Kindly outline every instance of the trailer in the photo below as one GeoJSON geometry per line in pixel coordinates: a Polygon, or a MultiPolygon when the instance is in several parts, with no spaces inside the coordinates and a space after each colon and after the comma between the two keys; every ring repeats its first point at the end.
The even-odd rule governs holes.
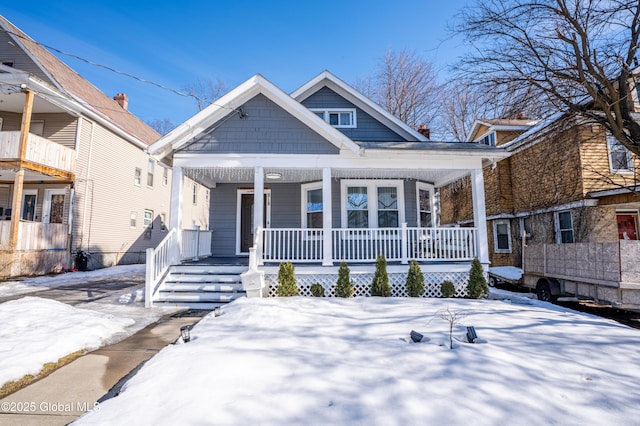
{"type": "Polygon", "coordinates": [[[489,286],[494,287],[498,284],[509,284],[513,286],[522,286],[522,277],[523,273],[522,269],[512,266],[501,266],[499,267],[490,267],[488,270],[489,286]]]}
{"type": "Polygon", "coordinates": [[[554,301],[561,297],[572,297],[591,300],[597,303],[628,309],[640,309],[640,240],[621,240],[610,243],[537,244],[525,246],[523,258],[523,285],[535,291],[539,300],[554,301]]]}

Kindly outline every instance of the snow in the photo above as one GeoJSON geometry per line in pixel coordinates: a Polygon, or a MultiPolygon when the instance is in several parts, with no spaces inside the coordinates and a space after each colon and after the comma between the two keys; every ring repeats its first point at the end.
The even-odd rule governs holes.
{"type": "Polygon", "coordinates": [[[104,345],[113,336],[119,333],[124,333],[126,327],[135,324],[134,320],[83,309],[78,309],[60,302],[39,298],[26,297],[0,304],[0,340],[2,344],[0,348],[0,385],[20,378],[25,375],[38,373],[46,362],[54,362],[64,356],[83,349],[92,350],[104,345]]]}
{"type": "Polygon", "coordinates": [[[491,300],[389,298],[293,298],[241,299],[223,307],[219,318],[209,314],[193,328],[191,342],[167,346],[126,383],[121,393],[79,419],[76,424],[134,424],[147,425],[196,424],[236,425],[241,424],[282,425],[314,424],[369,425],[446,424],[450,425],[543,424],[582,425],[638,425],[637,404],[640,399],[640,332],[618,323],[492,288],[491,300]],[[453,328],[454,350],[449,349],[448,322],[442,318],[448,311],[462,318],[453,328]],[[466,343],[465,326],[474,325],[480,343],[466,343]],[[425,335],[422,343],[412,343],[408,335],[412,329],[425,335]]]}
{"type": "Polygon", "coordinates": [[[94,270],[95,271],[70,272],[54,275],[43,276],[13,279],[6,281],[0,282],[0,297],[5,297],[36,292],[49,288],[78,284],[86,284],[107,279],[116,280],[131,279],[131,277],[140,277],[144,279],[145,264],[136,264],[134,265],[122,265],[94,270]]]}
{"type": "MultiPolygon", "coordinates": [[[[0,304],[0,378],[0,386],[9,381],[20,379],[25,375],[38,373],[47,362],[55,362],[62,357],[80,350],[91,350],[122,340],[161,318],[165,314],[175,312],[176,308],[165,308],[145,309],[143,298],[143,286],[118,291],[97,301],[72,306],[52,300],[29,296],[5,302],[0,304]]],[[[0,283],[0,297],[26,295],[49,288],[89,283],[140,280],[144,280],[144,265],[126,265],[85,272],[73,272],[52,276],[34,277],[0,283]]]]}
{"type": "Polygon", "coordinates": [[[512,266],[502,266],[498,267],[490,267],[488,272],[500,277],[510,280],[516,281],[521,279],[523,273],[522,269],[512,266]]]}

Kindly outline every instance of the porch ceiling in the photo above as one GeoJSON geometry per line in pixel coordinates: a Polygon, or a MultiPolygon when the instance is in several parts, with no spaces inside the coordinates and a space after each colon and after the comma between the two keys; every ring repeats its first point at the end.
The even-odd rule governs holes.
{"type": "MultiPolygon", "coordinates": [[[[469,170],[456,170],[452,176],[452,169],[435,169],[427,170],[405,169],[332,169],[332,177],[336,179],[416,179],[424,182],[435,183],[457,178],[468,174],[469,170]]],[[[254,180],[254,168],[227,168],[213,167],[211,168],[185,168],[184,174],[199,183],[208,187],[213,187],[218,183],[231,183],[252,184],[254,180]]],[[[301,183],[322,180],[322,169],[278,168],[265,168],[265,184],[284,183],[301,183]],[[269,173],[278,174],[279,178],[268,178],[269,173]]]]}
{"type": "MultiPolygon", "coordinates": [[[[24,179],[24,183],[49,183],[60,182],[61,178],[50,176],[26,169],[25,170],[24,179]]],[[[2,164],[0,161],[0,186],[9,184],[13,184],[15,180],[16,169],[10,168],[2,168],[2,164]]],[[[63,178],[62,180],[66,182],[63,178]]]]}

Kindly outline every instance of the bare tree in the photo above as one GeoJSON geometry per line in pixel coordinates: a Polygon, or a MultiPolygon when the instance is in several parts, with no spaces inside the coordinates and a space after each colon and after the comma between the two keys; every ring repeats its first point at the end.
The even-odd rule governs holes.
{"type": "Polygon", "coordinates": [[[539,104],[520,88],[510,88],[497,93],[493,91],[486,91],[484,87],[474,84],[468,79],[454,79],[446,83],[444,92],[446,96],[441,96],[441,113],[435,126],[436,131],[443,134],[445,138],[460,141],[466,141],[475,121],[479,119],[512,119],[524,116],[531,119],[538,119],[543,117],[539,104]]]}
{"type": "Polygon", "coordinates": [[[397,52],[391,50],[386,52],[380,61],[373,75],[358,81],[355,85],[356,89],[385,108],[385,109],[410,126],[416,128],[421,124],[430,125],[438,114],[440,85],[437,79],[437,74],[433,65],[412,51],[404,50],[397,52]]]}
{"type": "Polygon", "coordinates": [[[175,128],[174,123],[169,120],[170,119],[155,119],[147,121],[146,120],[146,124],[160,134],[164,136],[165,135],[175,128]]]}
{"type": "Polygon", "coordinates": [[[196,101],[198,111],[200,111],[211,104],[225,92],[226,86],[224,82],[219,78],[212,80],[210,77],[205,79],[198,79],[194,84],[184,87],[183,90],[196,101]]]}
{"type": "Polygon", "coordinates": [[[633,72],[640,33],[640,1],[623,0],[476,0],[474,6],[466,8],[461,12],[460,24],[454,29],[465,35],[478,51],[462,59],[458,69],[489,90],[501,94],[510,87],[525,87],[531,98],[539,99],[547,112],[563,111],[578,115],[603,125],[629,150],[640,155],[640,124],[633,119],[631,91],[636,89],[633,72]]]}

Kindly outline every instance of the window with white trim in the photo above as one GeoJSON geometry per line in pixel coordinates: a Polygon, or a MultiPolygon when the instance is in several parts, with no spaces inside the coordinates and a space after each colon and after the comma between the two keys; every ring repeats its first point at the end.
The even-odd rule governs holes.
{"type": "Polygon", "coordinates": [[[147,184],[148,187],[153,187],[154,181],[154,176],[155,162],[153,159],[149,159],[148,162],[147,184]]]}
{"type": "Polygon", "coordinates": [[[433,189],[432,185],[420,182],[417,182],[416,189],[417,201],[418,227],[434,227],[432,218],[433,206],[433,197],[432,199],[433,189]]]}
{"type": "Polygon", "coordinates": [[[632,153],[619,141],[612,135],[607,135],[607,142],[609,154],[610,167],[611,173],[633,173],[633,162],[632,153]]]}
{"type": "Polygon", "coordinates": [[[404,221],[404,208],[403,181],[397,180],[343,180],[341,184],[342,214],[342,226],[346,228],[398,228],[404,221]]]}
{"type": "Polygon", "coordinates": [[[152,229],[153,227],[153,211],[151,210],[144,210],[144,214],[143,225],[145,228],[152,229]]]}
{"type": "Polygon", "coordinates": [[[574,243],[574,235],[572,217],[570,211],[564,211],[555,213],[556,238],[557,243],[574,243]]]}
{"type": "Polygon", "coordinates": [[[141,174],[142,172],[140,168],[136,167],[134,173],[134,184],[138,186],[142,185],[141,184],[141,174]]]}
{"type": "Polygon", "coordinates": [[[162,167],[163,171],[163,185],[168,185],[168,168],[166,167],[162,167]]]}
{"type": "Polygon", "coordinates": [[[512,253],[511,245],[510,224],[509,220],[493,220],[494,242],[494,253],[512,253]]]}
{"type": "Polygon", "coordinates": [[[322,186],[322,182],[317,182],[315,183],[305,184],[301,185],[302,195],[302,228],[323,228],[323,209],[322,186]]]}
{"type": "Polygon", "coordinates": [[[491,132],[474,141],[477,143],[482,144],[484,144],[490,146],[496,146],[496,137],[495,132],[491,132]]]}
{"type": "Polygon", "coordinates": [[[137,212],[135,211],[131,211],[130,214],[130,228],[136,228],[137,224],[137,212]]]}
{"type": "Polygon", "coordinates": [[[312,111],[326,122],[337,128],[356,128],[356,112],[355,108],[346,108],[342,109],[334,108],[321,109],[313,108],[310,110],[312,111]]]}
{"type": "Polygon", "coordinates": [[[193,205],[197,205],[198,191],[198,185],[195,183],[193,183],[192,188],[192,203],[193,205]]]}

